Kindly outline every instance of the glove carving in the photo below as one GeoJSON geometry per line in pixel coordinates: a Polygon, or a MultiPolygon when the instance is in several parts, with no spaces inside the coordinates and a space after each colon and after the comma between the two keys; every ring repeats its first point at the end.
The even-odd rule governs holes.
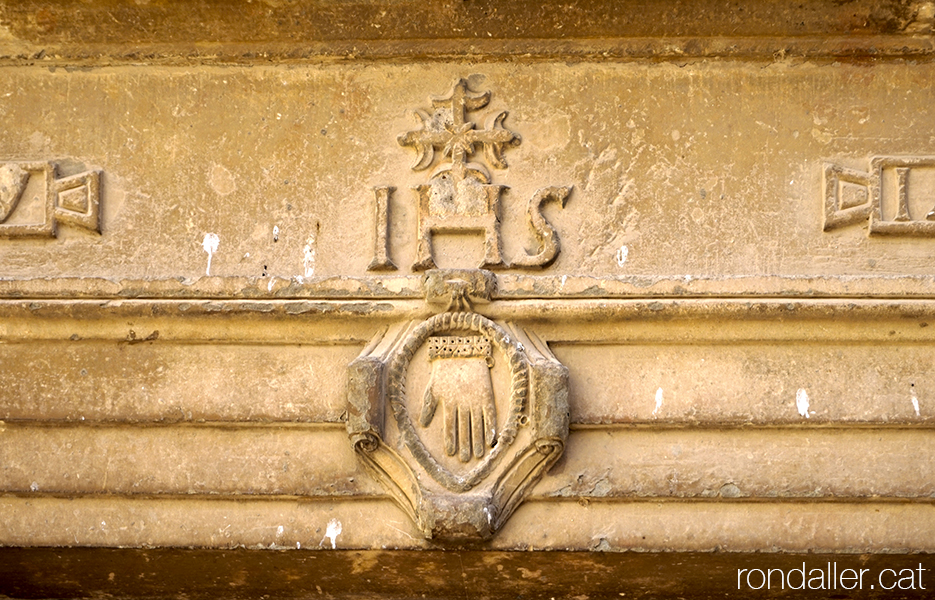
{"type": "Polygon", "coordinates": [[[490,341],[482,336],[432,336],[427,341],[429,358],[432,363],[430,378],[425,390],[419,424],[426,428],[430,425],[440,403],[444,412],[444,444],[447,455],[453,456],[457,454],[461,462],[469,462],[472,456],[479,459],[496,444],[496,410],[490,374],[493,360],[490,341]]]}

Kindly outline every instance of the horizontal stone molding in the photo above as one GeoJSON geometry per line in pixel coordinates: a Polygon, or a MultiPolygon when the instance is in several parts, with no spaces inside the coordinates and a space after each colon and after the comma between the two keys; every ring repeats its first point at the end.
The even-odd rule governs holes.
{"type": "Polygon", "coordinates": [[[917,498],[935,502],[935,465],[927,457],[935,445],[931,430],[856,429],[790,429],[786,428],[725,430],[719,429],[633,429],[573,430],[566,448],[566,455],[536,488],[535,497],[607,499],[622,502],[635,497],[788,499],[917,498]]]}
{"type": "Polygon", "coordinates": [[[360,62],[397,61],[401,59],[442,60],[507,60],[521,53],[529,60],[575,60],[605,62],[645,59],[676,61],[717,58],[774,61],[793,59],[871,58],[876,59],[928,58],[935,54],[935,43],[926,35],[893,35],[769,36],[750,38],[731,36],[650,38],[646,37],[617,37],[601,39],[511,39],[487,40],[476,38],[424,40],[338,40],[327,42],[213,44],[209,54],[202,45],[185,44],[112,44],[8,43],[0,46],[0,66],[46,65],[51,66],[107,66],[115,64],[132,64],[141,60],[153,65],[181,66],[196,60],[204,65],[267,65],[271,59],[281,63],[301,64],[324,61],[342,63],[351,55],[360,62]]]}
{"type": "MultiPolygon", "coordinates": [[[[596,276],[569,274],[557,275],[527,275],[498,272],[496,289],[490,298],[500,300],[552,299],[715,298],[814,298],[935,299],[935,277],[924,275],[852,276],[781,276],[759,275],[726,277],[682,276],[596,276]]],[[[120,300],[240,300],[262,302],[276,300],[384,300],[423,299],[425,295],[421,275],[342,276],[304,278],[207,276],[194,279],[114,279],[95,277],[0,278],[0,299],[120,300]]]]}
{"type": "Polygon", "coordinates": [[[871,54],[875,56],[930,51],[931,16],[917,3],[863,0],[840,6],[812,0],[794,5],[770,2],[742,2],[739,8],[709,0],[688,3],[666,2],[628,6],[607,0],[576,4],[568,11],[550,4],[473,2],[444,9],[432,4],[377,2],[342,7],[307,1],[278,5],[224,7],[214,2],[197,2],[186,12],[159,5],[120,3],[99,6],[70,2],[35,2],[27,9],[12,1],[0,9],[6,28],[4,55],[10,60],[102,60],[156,63],[166,59],[185,60],[262,62],[327,57],[347,59],[422,57],[453,58],[467,56],[513,57],[517,55],[599,57],[769,56],[779,51],[825,55],[871,54]]]}
{"type": "Polygon", "coordinates": [[[859,502],[712,502],[708,504],[672,501],[619,503],[602,502],[568,505],[563,518],[556,518],[556,506],[549,502],[530,502],[514,515],[495,542],[498,547],[536,549],[586,548],[623,551],[821,552],[860,553],[932,552],[935,548],[935,505],[929,503],[859,502]],[[541,531],[542,522],[555,524],[537,540],[522,538],[531,527],[541,531]]]}
{"type": "Polygon", "coordinates": [[[581,424],[628,423],[652,425],[666,423],[687,425],[708,424],[806,425],[880,423],[935,424],[935,415],[931,408],[935,398],[935,371],[932,366],[933,350],[929,343],[888,341],[872,336],[877,343],[839,339],[751,341],[743,340],[707,343],[697,340],[598,345],[578,342],[552,343],[552,351],[570,369],[571,422],[581,424]]]}
{"type": "Polygon", "coordinates": [[[271,427],[175,426],[152,427],[26,426],[10,423],[0,431],[0,489],[4,492],[41,492],[57,494],[192,495],[284,495],[310,497],[331,497],[375,494],[379,489],[357,466],[353,451],[338,428],[282,426],[271,427]]]}
{"type": "MultiPolygon", "coordinates": [[[[489,550],[557,550],[579,548],[624,551],[767,552],[902,553],[935,551],[935,506],[927,502],[684,502],[627,502],[529,501],[517,511],[499,534],[484,546],[489,550]],[[530,529],[541,533],[533,539],[528,535],[530,529]]],[[[141,499],[86,497],[70,499],[0,496],[0,546],[175,547],[216,548],[317,549],[335,549],[373,549],[374,542],[397,549],[425,549],[433,546],[419,535],[403,512],[388,500],[372,499],[349,501],[190,499],[141,499]],[[329,538],[328,523],[340,524],[340,533],[329,538]],[[385,518],[371,518],[378,510],[385,518]]]]}
{"type": "MultiPolygon", "coordinates": [[[[569,438],[566,455],[531,492],[532,499],[581,499],[622,503],[638,499],[754,500],[773,501],[810,499],[840,501],[883,498],[935,502],[935,466],[928,458],[935,450],[935,440],[929,430],[894,428],[778,428],[720,429],[611,428],[574,430],[569,438]]],[[[358,464],[339,427],[299,425],[228,425],[216,423],[162,426],[107,426],[6,423],[0,433],[0,492],[28,497],[101,495],[135,497],[288,497],[312,499],[383,498],[383,490],[358,464]]]]}
{"type": "MultiPolygon", "coordinates": [[[[503,301],[480,309],[492,317],[532,326],[570,370],[571,417],[574,424],[789,425],[932,424],[933,360],[935,302],[924,300],[782,299],[686,299],[682,300],[623,300],[503,301]]],[[[343,386],[321,385],[325,381],[343,381],[346,366],[381,327],[411,315],[429,315],[420,302],[330,302],[272,301],[261,305],[240,301],[34,301],[0,301],[0,420],[153,422],[206,421],[252,421],[341,422],[345,399],[343,386]],[[257,373],[245,383],[241,373],[257,373]]]]}
{"type": "Polygon", "coordinates": [[[272,422],[335,423],[341,421],[346,401],[343,386],[322,384],[343,379],[346,366],[361,351],[357,345],[248,344],[171,342],[165,343],[141,342],[156,329],[140,332],[141,343],[75,342],[29,342],[0,345],[0,420],[156,423],[213,421],[218,422],[272,422]],[[244,372],[257,375],[245,379],[244,372]]]}
{"type": "MultiPolygon", "coordinates": [[[[926,329],[935,315],[935,300],[919,299],[797,298],[609,298],[500,301],[477,310],[491,319],[536,322],[540,336],[550,341],[646,341],[666,339],[660,326],[689,323],[690,327],[667,339],[723,341],[757,340],[926,341],[935,338],[935,333],[926,329]],[[714,319],[739,328],[698,328],[694,322],[714,319]],[[808,329],[792,325],[824,325],[808,329]],[[743,328],[753,322],[756,329],[743,328]]],[[[161,340],[302,343],[367,342],[374,329],[401,320],[424,319],[439,312],[421,301],[307,300],[213,300],[191,301],[142,299],[134,300],[0,300],[0,340],[7,342],[57,339],[150,342],[161,340]],[[340,334],[329,334],[337,324],[340,334]]]]}

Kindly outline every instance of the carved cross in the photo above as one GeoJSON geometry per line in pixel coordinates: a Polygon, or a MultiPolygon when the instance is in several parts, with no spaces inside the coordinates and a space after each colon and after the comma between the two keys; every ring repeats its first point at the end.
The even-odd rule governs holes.
{"type": "Polygon", "coordinates": [[[507,166],[502,154],[505,145],[519,145],[520,136],[502,126],[508,112],[502,111],[489,118],[484,129],[475,129],[475,124],[466,118],[468,112],[479,110],[487,105],[491,96],[489,91],[478,93],[470,91],[465,79],[458,79],[446,96],[435,96],[431,97],[433,108],[450,110],[450,118],[440,122],[438,113],[431,115],[421,110],[414,111],[423,126],[418,130],[408,132],[397,137],[400,145],[413,147],[417,152],[417,159],[411,168],[416,171],[426,169],[432,164],[436,147],[442,149],[444,155],[452,160],[452,171],[463,178],[468,157],[474,153],[476,144],[483,144],[487,161],[496,168],[503,168],[507,166]]]}

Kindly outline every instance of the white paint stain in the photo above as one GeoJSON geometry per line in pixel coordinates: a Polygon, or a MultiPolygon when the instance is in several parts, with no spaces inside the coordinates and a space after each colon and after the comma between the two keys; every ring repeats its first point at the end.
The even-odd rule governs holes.
{"type": "Polygon", "coordinates": [[[561,280],[561,287],[564,287],[566,283],[567,279],[567,273],[566,275],[562,275],[561,280]]]}
{"type": "Polygon", "coordinates": [[[658,411],[661,409],[663,402],[663,390],[661,387],[657,389],[655,396],[655,406],[652,412],[652,416],[656,416],[658,411]]]}
{"type": "Polygon", "coordinates": [[[301,543],[297,541],[296,543],[296,547],[297,549],[301,549],[301,543]]]}
{"type": "Polygon", "coordinates": [[[628,257],[629,251],[628,247],[626,245],[622,245],[616,252],[616,255],[615,255],[617,266],[622,268],[624,265],[628,257]]]}
{"type": "Polygon", "coordinates": [[[916,393],[914,389],[914,384],[912,384],[911,389],[911,401],[916,417],[922,416],[920,414],[920,408],[918,399],[916,393]]]}
{"type": "Polygon", "coordinates": [[[274,242],[278,242],[280,230],[278,226],[274,226],[273,229],[273,240],[274,242]]]}
{"type": "Polygon", "coordinates": [[[311,277],[314,275],[316,251],[316,234],[312,233],[308,238],[303,251],[303,255],[304,277],[311,277]]]}
{"type": "Polygon", "coordinates": [[[333,519],[328,523],[325,535],[321,543],[324,543],[325,539],[329,539],[333,550],[336,549],[336,537],[341,534],[343,528],[341,522],[336,519],[333,519]]]}
{"type": "Polygon", "coordinates": [[[210,275],[210,271],[213,254],[217,252],[219,245],[219,238],[217,234],[211,233],[206,233],[204,237],[202,245],[204,250],[208,255],[208,259],[206,271],[206,275],[210,275]]]}
{"type": "Polygon", "coordinates": [[[810,418],[809,411],[809,398],[805,389],[799,388],[796,393],[796,406],[799,414],[805,418],[810,418]]]}
{"type": "Polygon", "coordinates": [[[279,536],[283,535],[284,531],[284,528],[281,524],[277,529],[277,536],[279,536]]]}

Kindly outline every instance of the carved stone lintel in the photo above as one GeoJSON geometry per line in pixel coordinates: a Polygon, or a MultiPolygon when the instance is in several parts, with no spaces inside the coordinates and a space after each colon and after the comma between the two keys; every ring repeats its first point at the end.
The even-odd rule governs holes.
{"type": "Polygon", "coordinates": [[[52,162],[9,162],[0,164],[0,238],[56,237],[59,224],[73,226],[100,233],[101,171],[93,170],[62,178],[56,178],[56,167],[52,162]]]}
{"type": "MultiPolygon", "coordinates": [[[[567,371],[539,338],[512,324],[500,325],[474,312],[445,312],[420,323],[411,322],[380,333],[348,367],[348,434],[362,463],[412,519],[426,538],[481,540],[491,537],[506,521],[540,477],[562,454],[568,431],[567,371]],[[437,334],[482,337],[483,342],[471,341],[472,348],[493,347],[505,362],[509,373],[509,397],[499,404],[508,410],[491,422],[487,447],[482,444],[484,434],[474,433],[470,443],[464,435],[476,422],[445,420],[437,426],[455,428],[450,437],[475,453],[460,460],[471,460],[465,471],[452,471],[428,448],[410,414],[407,375],[418,350],[437,334]],[[387,420],[383,407],[389,404],[393,418],[387,420]],[[395,439],[399,451],[385,440],[395,439]]],[[[470,405],[478,387],[465,379],[463,387],[449,386],[441,401],[458,407],[458,419],[465,419],[471,412],[470,405]]],[[[474,352],[459,358],[454,352],[436,362],[440,376],[487,377],[483,366],[472,375],[458,370],[457,361],[485,360],[474,352]]],[[[421,427],[432,424],[431,417],[421,427]]]]}

